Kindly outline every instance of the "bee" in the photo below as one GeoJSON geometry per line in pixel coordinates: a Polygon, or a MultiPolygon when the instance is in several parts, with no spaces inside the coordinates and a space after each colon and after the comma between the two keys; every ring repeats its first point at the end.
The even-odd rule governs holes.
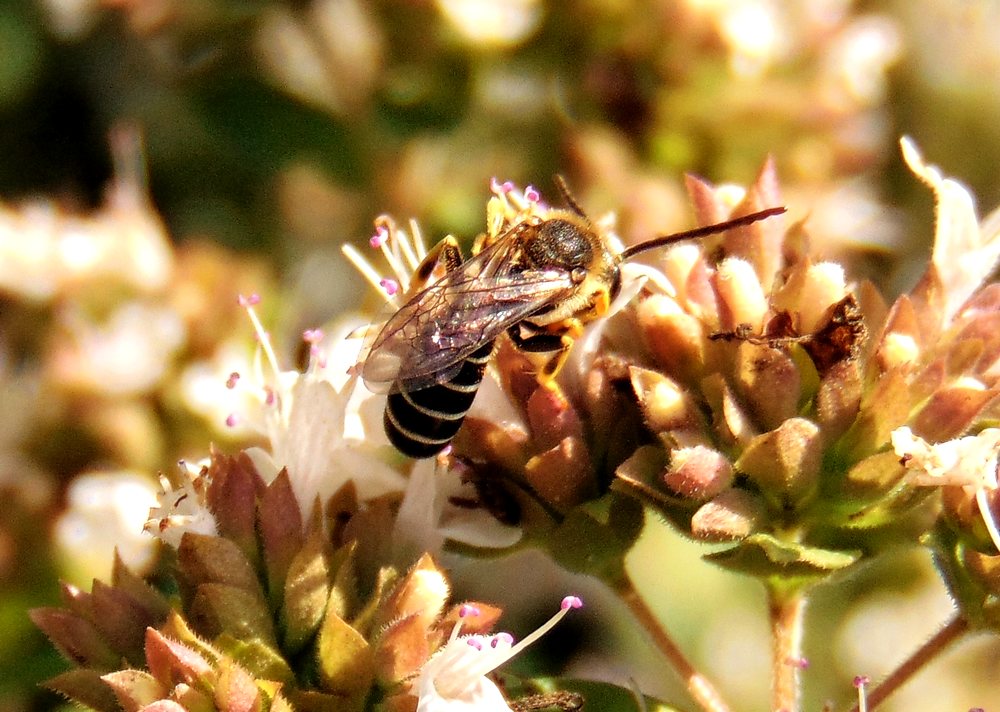
{"type": "Polygon", "coordinates": [[[538,382],[546,386],[556,377],[585,325],[603,316],[621,289],[621,264],[639,253],[679,241],[698,238],[748,224],[784,212],[784,208],[773,208],[705,227],[651,239],[616,254],[607,239],[575,201],[561,177],[555,179],[568,208],[547,210],[544,217],[531,215],[495,234],[480,236],[471,258],[465,261],[455,239],[448,237],[431,250],[416,270],[411,291],[403,305],[387,320],[362,354],[361,373],[365,384],[374,392],[388,392],[383,424],[390,440],[400,452],[414,458],[432,457],[443,450],[456,435],[475,397],[498,338],[506,334],[515,347],[539,362],[538,382]]]}

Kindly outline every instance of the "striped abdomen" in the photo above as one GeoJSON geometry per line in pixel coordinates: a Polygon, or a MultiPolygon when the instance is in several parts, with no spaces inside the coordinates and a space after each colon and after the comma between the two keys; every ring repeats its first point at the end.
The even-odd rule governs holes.
{"type": "Polygon", "coordinates": [[[462,367],[451,379],[419,390],[409,391],[402,385],[388,396],[384,417],[384,425],[386,433],[393,445],[404,454],[414,458],[424,458],[434,456],[448,445],[459,429],[475,397],[493,349],[492,340],[472,353],[463,363],[462,367]]]}

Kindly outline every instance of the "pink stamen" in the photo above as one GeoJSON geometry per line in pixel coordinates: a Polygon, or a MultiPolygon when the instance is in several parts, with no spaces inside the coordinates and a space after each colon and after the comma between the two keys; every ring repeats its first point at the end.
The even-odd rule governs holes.
{"type": "Polygon", "coordinates": [[[563,599],[560,605],[561,610],[576,609],[581,608],[583,605],[582,599],[573,595],[569,595],[563,599]]]}
{"type": "Polygon", "coordinates": [[[320,342],[324,335],[321,329],[308,329],[303,332],[302,337],[305,342],[312,344],[316,344],[320,342]]]}
{"type": "Polygon", "coordinates": [[[515,187],[513,182],[507,181],[500,183],[495,176],[490,179],[490,188],[493,193],[499,196],[504,195],[512,191],[515,187]]]}
{"type": "Polygon", "coordinates": [[[238,304],[244,308],[254,306],[260,303],[261,299],[260,295],[256,293],[253,293],[248,296],[238,295],[238,304]]]}
{"type": "Polygon", "coordinates": [[[860,688],[864,687],[870,683],[870,678],[865,675],[859,675],[854,677],[853,684],[856,688],[860,688]]]}
{"type": "Polygon", "coordinates": [[[320,368],[325,368],[327,362],[322,350],[315,344],[310,347],[310,359],[315,362],[315,365],[320,368]]]}
{"type": "Polygon", "coordinates": [[[791,658],[787,658],[785,662],[790,666],[795,667],[802,670],[808,669],[810,663],[808,659],[804,658],[793,658],[789,657],[791,658]]]}
{"type": "Polygon", "coordinates": [[[371,247],[375,249],[381,248],[389,239],[389,230],[383,225],[377,225],[375,234],[371,237],[369,242],[371,247]]]}
{"type": "Polygon", "coordinates": [[[494,648],[502,642],[508,645],[513,645],[514,639],[512,635],[506,632],[499,632],[492,638],[491,644],[494,648]]]}
{"type": "Polygon", "coordinates": [[[459,608],[458,613],[459,617],[478,617],[481,613],[480,609],[476,606],[472,604],[462,604],[459,608]]]}
{"type": "Polygon", "coordinates": [[[226,388],[231,390],[235,388],[240,378],[240,373],[233,371],[229,376],[226,381],[226,388]]]}
{"type": "Polygon", "coordinates": [[[482,650],[482,639],[478,636],[473,636],[468,638],[466,643],[477,650],[482,650]]]}
{"type": "Polygon", "coordinates": [[[273,405],[276,400],[275,392],[270,387],[266,386],[264,387],[265,397],[265,404],[269,406],[273,405]]]}
{"type": "Polygon", "coordinates": [[[525,188],[524,195],[526,201],[533,203],[537,203],[540,199],[540,194],[537,189],[530,185],[525,188]]]}
{"type": "Polygon", "coordinates": [[[237,414],[229,414],[225,420],[225,424],[229,427],[235,427],[239,421],[237,414]]]}
{"type": "Polygon", "coordinates": [[[379,283],[380,285],[389,296],[393,296],[399,291],[399,284],[395,280],[388,278],[382,278],[379,283]]]}

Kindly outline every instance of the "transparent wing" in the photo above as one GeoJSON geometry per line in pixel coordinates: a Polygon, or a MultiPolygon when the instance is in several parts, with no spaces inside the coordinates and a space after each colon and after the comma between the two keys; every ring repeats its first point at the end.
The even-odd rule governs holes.
{"type": "Polygon", "coordinates": [[[387,320],[363,355],[362,377],[370,389],[381,392],[390,390],[397,381],[411,389],[423,388],[445,380],[457,373],[465,359],[479,348],[495,339],[509,327],[541,308],[568,295],[573,287],[569,273],[564,270],[524,269],[520,254],[522,227],[516,226],[454,272],[445,275],[415,295],[387,320]]]}

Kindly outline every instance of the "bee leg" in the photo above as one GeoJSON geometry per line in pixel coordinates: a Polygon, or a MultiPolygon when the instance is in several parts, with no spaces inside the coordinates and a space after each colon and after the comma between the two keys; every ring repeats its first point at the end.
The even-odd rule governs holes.
{"type": "Polygon", "coordinates": [[[427,254],[415,270],[412,281],[416,285],[427,285],[448,273],[458,270],[463,263],[462,253],[455,238],[449,235],[436,244],[427,254]]]}
{"type": "Polygon", "coordinates": [[[536,376],[541,385],[549,386],[564,365],[574,342],[583,331],[583,324],[574,317],[560,323],[560,328],[558,332],[546,331],[533,326],[525,321],[510,328],[508,334],[517,348],[528,354],[548,354],[541,363],[536,376]]]}

